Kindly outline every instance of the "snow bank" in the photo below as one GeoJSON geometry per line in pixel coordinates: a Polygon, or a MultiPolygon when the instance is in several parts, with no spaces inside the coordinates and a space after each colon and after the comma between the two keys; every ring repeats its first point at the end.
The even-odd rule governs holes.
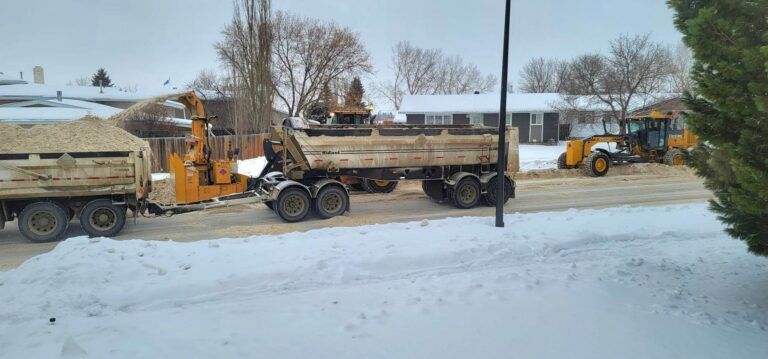
{"type": "Polygon", "coordinates": [[[243,160],[238,160],[238,173],[251,177],[258,177],[263,169],[267,165],[267,161],[266,157],[261,156],[261,157],[243,160]]]}
{"type": "Polygon", "coordinates": [[[182,243],[76,238],[60,243],[52,252],[32,258],[17,269],[0,275],[0,358],[48,358],[63,355],[99,358],[174,357],[388,358],[417,357],[456,358],[479,357],[614,358],[763,358],[768,357],[766,297],[768,267],[764,259],[749,255],[741,242],[727,238],[714,216],[702,204],[651,208],[629,208],[506,215],[506,229],[494,229],[492,218],[463,218],[347,228],[332,228],[282,235],[182,243]],[[48,324],[49,317],[57,317],[55,326],[48,324]]]}
{"type": "Polygon", "coordinates": [[[558,146],[538,145],[519,145],[520,167],[520,172],[527,172],[532,170],[551,169],[557,168],[557,160],[561,153],[565,152],[566,142],[561,142],[558,146]]]}

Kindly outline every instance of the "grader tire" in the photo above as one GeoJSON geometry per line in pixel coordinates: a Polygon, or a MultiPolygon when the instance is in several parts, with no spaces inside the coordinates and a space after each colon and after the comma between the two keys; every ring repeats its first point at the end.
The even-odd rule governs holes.
{"type": "Polygon", "coordinates": [[[587,175],[594,177],[601,177],[606,175],[610,167],[611,163],[610,157],[606,154],[602,152],[596,151],[591,153],[585,162],[584,169],[587,175]]]}
{"type": "Polygon", "coordinates": [[[682,150],[676,148],[670,150],[664,155],[663,160],[664,164],[671,166],[680,166],[684,165],[683,153],[682,150]]]}
{"type": "Polygon", "coordinates": [[[566,157],[566,153],[564,152],[558,157],[557,164],[557,168],[560,169],[569,169],[573,167],[567,165],[566,157]]]}
{"type": "Polygon", "coordinates": [[[395,181],[374,180],[368,179],[362,179],[362,185],[365,190],[370,193],[390,193],[395,190],[397,186],[397,182],[395,181]]]}

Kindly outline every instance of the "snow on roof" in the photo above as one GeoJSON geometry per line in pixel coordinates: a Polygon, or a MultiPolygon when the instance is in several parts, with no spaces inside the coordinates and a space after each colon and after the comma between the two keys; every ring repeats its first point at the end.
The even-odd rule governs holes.
{"type": "MultiPolygon", "coordinates": [[[[404,113],[499,113],[500,98],[499,94],[466,94],[464,95],[406,95],[403,99],[399,112],[404,113]]],[[[574,107],[584,111],[606,111],[611,109],[594,96],[574,96],[566,99],[559,93],[516,93],[507,95],[507,112],[535,112],[558,111],[558,108],[565,108],[574,107]]],[[[651,94],[649,95],[636,95],[633,99],[631,108],[638,108],[656,101],[661,98],[670,98],[670,94],[651,94]]]]}
{"type": "MultiPolygon", "coordinates": [[[[75,120],[87,116],[95,116],[103,118],[108,118],[122,111],[122,109],[91,102],[75,100],[67,100],[65,99],[60,102],[68,106],[60,107],[36,107],[0,106],[0,122],[6,122],[21,125],[50,124],[75,120]]],[[[175,118],[168,118],[168,120],[181,127],[191,127],[192,122],[191,120],[175,118]]],[[[57,100],[50,101],[60,103],[57,100]]]]}
{"type": "Polygon", "coordinates": [[[57,98],[57,91],[62,91],[62,98],[77,99],[89,101],[123,101],[136,102],[155,97],[183,92],[183,90],[168,87],[131,92],[123,91],[114,87],[107,87],[103,88],[103,93],[99,87],[83,86],[62,86],[46,84],[18,84],[10,85],[0,86],[0,100],[23,100],[45,98],[57,98]]]}
{"type": "MultiPolygon", "coordinates": [[[[499,111],[500,94],[486,94],[446,95],[406,95],[403,100],[399,112],[403,113],[424,113],[437,112],[460,113],[493,113],[499,111]]],[[[540,111],[553,111],[554,104],[561,100],[560,94],[554,93],[543,93],[531,94],[526,93],[522,94],[507,94],[507,112],[540,111]]]]}
{"type": "Polygon", "coordinates": [[[27,82],[21,79],[15,78],[3,73],[4,72],[0,72],[0,85],[24,84],[28,83],[27,82]]]}

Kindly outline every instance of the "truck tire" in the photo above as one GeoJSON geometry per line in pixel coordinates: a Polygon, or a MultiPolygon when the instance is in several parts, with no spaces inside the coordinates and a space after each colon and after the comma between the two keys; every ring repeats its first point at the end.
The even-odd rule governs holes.
{"type": "Polygon", "coordinates": [[[594,177],[601,177],[606,175],[611,165],[611,161],[608,155],[602,152],[596,151],[591,153],[585,162],[584,167],[587,175],[594,177]]]}
{"type": "Polygon", "coordinates": [[[462,209],[469,209],[475,207],[481,199],[481,190],[480,183],[475,178],[467,176],[459,181],[450,192],[453,205],[457,208],[462,209]]]}
{"type": "Polygon", "coordinates": [[[68,214],[66,208],[57,203],[45,201],[46,202],[36,202],[28,205],[19,213],[18,223],[20,232],[29,240],[40,243],[58,240],[65,234],[69,226],[68,214]]]}
{"type": "Polygon", "coordinates": [[[87,203],[80,213],[80,225],[89,237],[113,237],[122,231],[125,226],[126,216],[126,207],[121,205],[114,205],[110,199],[97,199],[87,203]]]}
{"type": "Polygon", "coordinates": [[[684,165],[683,152],[679,149],[675,148],[666,152],[663,158],[664,164],[671,166],[680,166],[684,165]]]}
{"type": "Polygon", "coordinates": [[[567,163],[566,156],[567,156],[566,152],[564,152],[558,157],[557,164],[557,168],[560,169],[570,169],[574,167],[572,166],[568,166],[567,163]]]}
{"type": "MultiPolygon", "coordinates": [[[[497,202],[497,190],[498,192],[497,180],[498,176],[488,181],[486,188],[486,192],[483,197],[485,203],[489,206],[494,207],[497,202]]],[[[506,204],[511,197],[514,190],[511,181],[505,177],[505,189],[503,203],[506,204]]]]}
{"type": "Polygon", "coordinates": [[[292,187],[281,191],[276,201],[273,205],[275,206],[275,211],[285,222],[297,222],[303,220],[310,211],[311,203],[309,196],[304,189],[296,187],[292,187]]]}
{"type": "Polygon", "coordinates": [[[368,179],[362,179],[362,185],[365,190],[370,193],[391,193],[397,186],[397,181],[374,180],[368,179]]]}
{"type": "Polygon", "coordinates": [[[121,205],[114,205],[110,199],[98,199],[88,202],[84,207],[80,214],[80,224],[84,231],[91,237],[114,237],[124,228],[126,221],[126,207],[121,205]]]}
{"type": "Polygon", "coordinates": [[[442,202],[445,197],[445,193],[444,189],[443,180],[422,180],[422,186],[423,192],[431,199],[435,201],[442,202]]]}
{"type": "Polygon", "coordinates": [[[341,215],[347,210],[349,202],[349,198],[346,190],[334,185],[327,185],[319,191],[314,201],[314,206],[316,214],[321,218],[326,219],[341,215]]]}

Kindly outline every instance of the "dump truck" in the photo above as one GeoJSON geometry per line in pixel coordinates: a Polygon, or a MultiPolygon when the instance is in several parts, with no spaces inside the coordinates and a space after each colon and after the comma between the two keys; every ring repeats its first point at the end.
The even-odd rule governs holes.
{"type": "Polygon", "coordinates": [[[72,219],[77,216],[84,231],[91,236],[113,236],[121,231],[126,222],[128,209],[136,209],[145,201],[150,190],[150,148],[146,147],[133,150],[109,151],[72,151],[33,153],[0,153],[0,229],[4,228],[6,222],[17,218],[20,232],[27,238],[36,242],[46,242],[59,239],[65,234],[72,219]]]}

